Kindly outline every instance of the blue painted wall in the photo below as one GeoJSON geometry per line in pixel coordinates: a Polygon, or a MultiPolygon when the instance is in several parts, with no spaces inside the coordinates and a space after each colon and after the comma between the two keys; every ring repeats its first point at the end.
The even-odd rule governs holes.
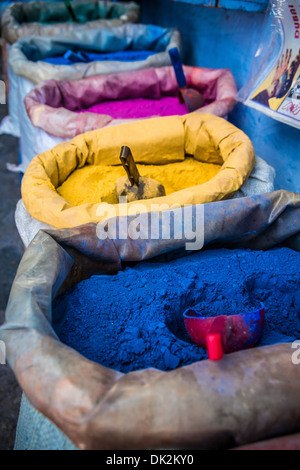
{"type": "Polygon", "coordinates": [[[217,6],[222,7],[229,9],[233,9],[249,11],[264,11],[266,10],[269,3],[269,0],[217,0],[217,6]]]}
{"type": "MultiPolygon", "coordinates": [[[[247,82],[253,57],[258,47],[263,24],[264,16],[263,12],[218,8],[210,8],[186,2],[191,2],[195,0],[142,0],[142,22],[158,24],[167,27],[171,26],[179,28],[182,32],[183,44],[183,59],[185,64],[217,68],[230,68],[235,77],[239,89],[247,82]]],[[[300,130],[288,126],[272,119],[242,104],[238,104],[229,117],[230,121],[245,132],[251,138],[257,154],[263,158],[276,169],[276,188],[286,189],[300,193],[300,130]]],[[[233,6],[233,1],[223,0],[227,6],[233,6]]]]}
{"type": "Polygon", "coordinates": [[[265,11],[268,5],[269,1],[267,0],[173,0],[175,1],[185,3],[202,5],[219,8],[218,7],[229,9],[235,9],[249,11],[265,11]]]}

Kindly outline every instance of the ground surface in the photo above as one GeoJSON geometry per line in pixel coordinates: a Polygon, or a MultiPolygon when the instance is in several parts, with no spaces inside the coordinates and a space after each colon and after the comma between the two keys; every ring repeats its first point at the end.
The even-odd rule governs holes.
{"type": "MultiPolygon", "coordinates": [[[[14,223],[14,214],[16,203],[20,197],[20,174],[6,171],[6,162],[18,163],[18,139],[5,135],[0,135],[0,325],[4,320],[4,314],[11,286],[20,260],[23,252],[23,246],[14,223]]],[[[13,448],[14,443],[16,423],[19,411],[19,407],[21,391],[8,365],[0,365],[0,450],[9,450],[13,448]]],[[[7,105],[0,105],[0,120],[7,114],[7,105]]]]}

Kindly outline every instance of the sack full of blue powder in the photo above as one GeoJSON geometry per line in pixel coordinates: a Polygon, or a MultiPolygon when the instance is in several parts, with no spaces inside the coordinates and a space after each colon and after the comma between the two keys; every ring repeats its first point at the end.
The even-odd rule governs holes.
{"type": "MultiPolygon", "coordinates": [[[[13,284],[5,315],[5,322],[0,329],[0,339],[6,345],[7,359],[28,400],[39,414],[54,423],[78,449],[226,449],[297,432],[300,420],[299,317],[299,253],[288,247],[298,248],[300,198],[297,194],[280,191],[263,195],[204,204],[204,247],[198,251],[186,252],[186,239],[125,239],[121,237],[99,239],[95,223],[69,229],[39,231],[24,253],[13,284]],[[225,355],[221,361],[206,360],[206,351],[193,344],[184,328],[183,313],[188,308],[209,316],[232,315],[252,311],[261,304],[265,306],[266,315],[262,338],[255,347],[225,355]]],[[[35,423],[27,423],[26,435],[37,437],[35,423]]],[[[46,433],[37,445],[42,447],[48,438],[46,433]]],[[[128,217],[128,225],[136,219],[128,217]]]]}
{"type": "Polygon", "coordinates": [[[207,358],[206,351],[192,343],[185,328],[183,314],[187,308],[192,307],[205,316],[232,315],[251,312],[263,304],[265,308],[266,318],[263,336],[259,346],[269,345],[282,342],[291,342],[300,337],[300,254],[288,248],[276,248],[266,252],[243,249],[223,249],[202,251],[164,263],[154,262],[144,262],[109,276],[97,275],[83,281],[57,298],[53,305],[54,318],[65,316],[64,324],[58,333],[61,341],[75,349],[87,358],[109,368],[125,373],[136,370],[153,367],[166,372],[207,358]]]}

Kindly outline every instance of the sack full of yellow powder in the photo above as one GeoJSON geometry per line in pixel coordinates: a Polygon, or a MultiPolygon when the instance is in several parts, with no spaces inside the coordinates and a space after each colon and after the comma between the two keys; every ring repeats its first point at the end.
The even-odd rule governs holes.
{"type": "MultiPolygon", "coordinates": [[[[25,207],[31,216],[40,221],[56,228],[70,228],[91,222],[98,223],[106,217],[102,209],[103,204],[110,204],[116,216],[120,215],[120,207],[115,194],[115,184],[117,179],[125,174],[119,158],[122,146],[126,145],[131,149],[141,175],[159,181],[165,188],[166,196],[143,200],[143,211],[147,212],[154,209],[160,211],[180,206],[199,204],[232,198],[248,179],[255,165],[255,153],[250,139],[240,130],[222,118],[207,114],[192,113],[184,116],[165,117],[139,121],[114,127],[88,132],[77,137],[35,157],[30,164],[22,180],[22,196],[25,207]]],[[[128,203],[128,213],[134,213],[138,200],[128,203]]]]}

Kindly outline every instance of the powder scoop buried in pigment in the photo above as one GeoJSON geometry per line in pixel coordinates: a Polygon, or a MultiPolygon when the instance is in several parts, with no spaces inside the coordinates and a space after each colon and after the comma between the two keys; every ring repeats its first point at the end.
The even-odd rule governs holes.
{"type": "Polygon", "coordinates": [[[207,249],[176,259],[158,259],[127,267],[115,275],[95,275],[81,282],[55,299],[53,306],[53,326],[61,341],[73,348],[89,359],[105,366],[125,373],[150,367],[162,370],[171,370],[207,359],[207,350],[193,343],[185,328],[183,314],[189,307],[212,317],[231,315],[235,312],[254,312],[262,303],[265,308],[265,322],[261,339],[256,347],[280,343],[287,343],[300,339],[300,280],[299,276],[300,254],[287,248],[277,248],[266,252],[240,249],[207,249]]]}
{"type": "Polygon", "coordinates": [[[127,174],[127,176],[122,177],[117,180],[115,190],[117,199],[120,200],[121,197],[126,197],[128,203],[137,200],[148,199],[165,196],[166,194],[164,186],[156,180],[150,178],[142,177],[139,173],[137,166],[135,162],[130,148],[126,146],[122,146],[120,156],[120,160],[127,174]]]}
{"type": "Polygon", "coordinates": [[[188,333],[193,342],[199,346],[208,350],[208,358],[215,361],[222,359],[225,353],[229,353],[253,347],[258,343],[262,336],[265,319],[265,310],[263,304],[256,310],[243,314],[229,315],[207,316],[190,308],[184,312],[184,322],[188,333]]]}

